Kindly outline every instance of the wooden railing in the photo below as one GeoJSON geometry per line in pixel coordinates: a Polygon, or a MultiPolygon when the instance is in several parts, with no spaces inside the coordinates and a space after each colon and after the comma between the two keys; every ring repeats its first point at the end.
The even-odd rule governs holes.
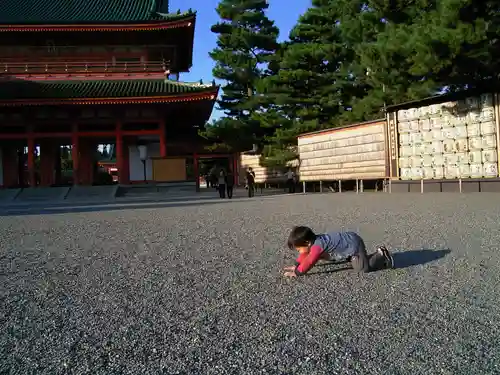
{"type": "Polygon", "coordinates": [[[0,73],[8,75],[25,75],[56,74],[85,74],[102,73],[102,74],[151,72],[152,73],[165,73],[170,74],[169,69],[167,64],[159,61],[141,62],[59,62],[52,62],[48,63],[44,62],[21,63],[3,62],[0,59],[0,73]]]}

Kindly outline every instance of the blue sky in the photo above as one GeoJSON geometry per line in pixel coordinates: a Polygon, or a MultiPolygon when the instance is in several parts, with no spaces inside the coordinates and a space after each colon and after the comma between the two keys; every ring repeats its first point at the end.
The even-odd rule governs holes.
{"type": "MultiPolygon", "coordinates": [[[[181,80],[186,81],[197,81],[201,79],[206,83],[211,82],[213,78],[212,75],[213,62],[208,54],[216,46],[216,35],[210,31],[211,26],[220,20],[215,10],[220,0],[170,0],[170,12],[174,12],[178,10],[185,11],[191,8],[197,12],[197,20],[195,34],[194,49],[193,66],[190,72],[181,75],[181,80]]],[[[311,0],[269,0],[270,6],[267,14],[269,18],[275,21],[280,30],[280,40],[287,39],[290,30],[296,23],[300,15],[304,13],[311,4],[311,0]]],[[[211,118],[216,118],[221,115],[215,109],[211,118]]]]}

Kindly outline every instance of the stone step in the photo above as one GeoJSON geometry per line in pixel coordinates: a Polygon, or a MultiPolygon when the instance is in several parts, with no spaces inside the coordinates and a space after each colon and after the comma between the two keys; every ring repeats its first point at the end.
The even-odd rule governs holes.
{"type": "Polygon", "coordinates": [[[108,200],[106,201],[112,200],[115,198],[118,187],[117,185],[111,185],[107,186],[76,186],[72,187],[66,197],[66,201],[83,201],[108,200]]]}
{"type": "Polygon", "coordinates": [[[21,193],[21,189],[17,188],[18,189],[0,189],[0,204],[2,203],[6,203],[11,202],[16,199],[17,196],[21,193]]]}
{"type": "Polygon", "coordinates": [[[127,197],[135,197],[133,198],[142,197],[164,197],[182,195],[191,194],[195,194],[195,186],[191,184],[177,184],[175,185],[155,185],[147,186],[143,185],[137,186],[124,186],[120,187],[117,196],[122,198],[127,197]]]}
{"type": "Polygon", "coordinates": [[[19,193],[15,199],[16,202],[48,202],[52,201],[54,202],[63,200],[68,193],[70,187],[37,187],[35,188],[25,188],[19,193]]]}

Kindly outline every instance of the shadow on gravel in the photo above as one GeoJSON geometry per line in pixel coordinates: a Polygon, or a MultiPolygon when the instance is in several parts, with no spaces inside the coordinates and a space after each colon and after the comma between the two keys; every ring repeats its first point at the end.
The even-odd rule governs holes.
{"type": "Polygon", "coordinates": [[[175,207],[186,207],[230,203],[233,201],[237,201],[239,199],[229,200],[214,200],[216,199],[193,202],[155,202],[144,204],[119,204],[115,203],[111,204],[96,206],[85,206],[79,205],[62,207],[44,208],[5,208],[0,211],[0,217],[4,216],[46,215],[51,214],[78,213],[100,212],[111,211],[129,210],[138,209],[153,209],[175,207]]]}
{"type": "Polygon", "coordinates": [[[38,215],[74,213],[100,212],[138,209],[159,208],[196,206],[229,203],[236,201],[248,201],[257,200],[270,197],[286,196],[288,194],[272,191],[257,195],[253,198],[249,198],[245,196],[233,196],[233,199],[221,199],[217,196],[208,196],[203,194],[191,197],[168,197],[168,200],[148,199],[134,199],[110,202],[54,202],[47,206],[28,205],[28,204],[16,206],[16,205],[2,207],[0,202],[0,217],[11,216],[38,215]]]}
{"type": "MultiPolygon", "coordinates": [[[[449,249],[436,250],[424,249],[414,250],[409,251],[392,253],[395,265],[394,269],[400,269],[412,267],[412,266],[421,265],[435,261],[444,257],[452,251],[449,249]]],[[[344,261],[324,261],[315,265],[314,269],[319,269],[321,270],[309,272],[310,275],[317,274],[325,274],[348,270],[352,269],[350,261],[346,260],[344,261]],[[323,268],[327,266],[332,266],[327,269],[323,268]]]]}
{"type": "Polygon", "coordinates": [[[352,267],[349,265],[346,266],[335,268],[318,271],[312,271],[308,272],[308,275],[319,274],[325,274],[336,273],[342,271],[352,270],[352,267]]]}
{"type": "Polygon", "coordinates": [[[391,253],[394,259],[395,269],[401,269],[424,264],[432,262],[443,258],[452,251],[449,249],[436,250],[425,249],[415,250],[408,251],[391,253]]]}
{"type": "Polygon", "coordinates": [[[314,266],[315,269],[321,269],[317,271],[311,271],[307,273],[311,275],[316,274],[324,274],[335,273],[337,272],[351,270],[352,268],[350,264],[350,261],[346,260],[342,261],[323,261],[319,263],[314,266]],[[320,267],[324,267],[327,266],[331,266],[334,268],[329,268],[325,270],[324,268],[320,268],[320,267]],[[343,266],[341,267],[338,266],[343,266]]]}

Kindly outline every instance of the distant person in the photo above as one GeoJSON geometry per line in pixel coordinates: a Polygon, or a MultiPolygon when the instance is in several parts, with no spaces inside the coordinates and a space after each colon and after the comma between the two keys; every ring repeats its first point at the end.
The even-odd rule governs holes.
{"type": "Polygon", "coordinates": [[[225,180],[226,184],[227,195],[229,199],[232,199],[233,194],[234,182],[234,175],[231,170],[230,168],[225,176],[225,180]]]}
{"type": "Polygon", "coordinates": [[[246,181],[248,192],[248,197],[253,197],[255,192],[255,173],[251,167],[249,167],[247,172],[246,173],[246,181]]]}
{"type": "Polygon", "coordinates": [[[296,261],[296,266],[285,267],[285,276],[292,277],[303,275],[307,273],[320,259],[337,261],[342,260],[350,261],[353,269],[358,272],[367,272],[385,269],[394,268],[394,261],[389,251],[383,246],[379,246],[375,253],[368,255],[366,249],[363,239],[357,234],[353,232],[332,232],[325,234],[315,234],[309,227],[303,226],[297,226],[292,229],[287,242],[288,248],[298,250],[299,255],[296,261]]]}
{"type": "Polygon", "coordinates": [[[216,167],[212,167],[209,173],[211,184],[211,185],[213,188],[217,189],[217,183],[218,179],[216,167]]]}
{"type": "Polygon", "coordinates": [[[221,199],[225,198],[226,190],[226,177],[224,172],[225,171],[221,169],[218,176],[218,189],[220,197],[221,199]]]}
{"type": "Polygon", "coordinates": [[[295,178],[295,174],[291,168],[290,167],[286,173],[286,179],[287,179],[286,183],[288,187],[288,192],[291,194],[295,193],[295,185],[296,183],[295,178]]]}

